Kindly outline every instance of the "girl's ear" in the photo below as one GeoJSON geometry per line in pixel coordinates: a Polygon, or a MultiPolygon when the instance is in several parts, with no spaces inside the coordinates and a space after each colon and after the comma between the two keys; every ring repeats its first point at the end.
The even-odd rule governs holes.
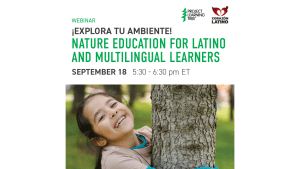
{"type": "Polygon", "coordinates": [[[91,141],[94,145],[101,147],[105,146],[107,144],[107,140],[105,138],[101,137],[94,137],[96,138],[92,138],[91,141]]]}

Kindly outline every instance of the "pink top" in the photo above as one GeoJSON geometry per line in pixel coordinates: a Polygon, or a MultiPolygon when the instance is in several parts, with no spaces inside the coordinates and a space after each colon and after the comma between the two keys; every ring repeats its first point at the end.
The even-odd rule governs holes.
{"type": "Polygon", "coordinates": [[[102,159],[101,163],[102,165],[102,169],[146,169],[151,163],[151,143],[150,139],[152,138],[152,129],[147,126],[145,126],[137,130],[135,130],[135,133],[144,136],[147,142],[146,147],[144,148],[132,150],[131,149],[117,146],[106,146],[103,151],[102,154],[102,159]]]}

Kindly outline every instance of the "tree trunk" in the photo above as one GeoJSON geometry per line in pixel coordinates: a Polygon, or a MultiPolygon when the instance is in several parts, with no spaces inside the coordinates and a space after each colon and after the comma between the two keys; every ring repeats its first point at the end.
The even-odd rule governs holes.
{"type": "Polygon", "coordinates": [[[122,98],[121,85],[104,85],[105,92],[109,94],[111,94],[116,97],[117,100],[121,102],[122,102],[122,98]]]}
{"type": "Polygon", "coordinates": [[[137,85],[130,85],[129,93],[130,93],[129,107],[133,107],[133,105],[137,95],[137,91],[136,88],[137,90],[137,85]]]}
{"type": "Polygon", "coordinates": [[[230,120],[233,121],[233,117],[234,105],[234,85],[231,85],[230,94],[230,120]]]}
{"type": "Polygon", "coordinates": [[[217,121],[216,113],[217,109],[216,105],[217,91],[216,85],[153,85],[151,93],[152,105],[152,167],[159,169],[175,169],[184,168],[182,169],[192,168],[207,167],[214,168],[215,164],[216,125],[217,121]]]}
{"type": "Polygon", "coordinates": [[[78,105],[79,104],[80,104],[83,99],[84,101],[85,91],[85,85],[73,85],[74,98],[73,100],[72,111],[70,111],[74,114],[76,113],[76,109],[78,105]]]}

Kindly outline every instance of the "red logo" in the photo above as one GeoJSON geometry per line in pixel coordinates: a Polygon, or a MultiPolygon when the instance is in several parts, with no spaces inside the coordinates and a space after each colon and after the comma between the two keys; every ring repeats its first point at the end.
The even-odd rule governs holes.
{"type": "Polygon", "coordinates": [[[228,6],[226,6],[226,7],[221,9],[212,7],[213,12],[218,16],[224,16],[228,11],[228,6]]]}

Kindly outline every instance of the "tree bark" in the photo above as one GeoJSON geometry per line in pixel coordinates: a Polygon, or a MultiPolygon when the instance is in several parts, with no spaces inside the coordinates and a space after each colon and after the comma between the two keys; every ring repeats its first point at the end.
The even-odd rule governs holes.
{"type": "Polygon", "coordinates": [[[152,163],[152,167],[159,169],[180,169],[207,167],[214,168],[215,163],[216,124],[217,120],[216,114],[217,108],[216,100],[217,96],[217,90],[216,85],[153,85],[151,93],[152,105],[152,163]]]}
{"type": "Polygon", "coordinates": [[[78,103],[79,105],[84,98],[85,94],[85,85],[73,85],[74,98],[73,101],[72,109],[71,113],[75,114],[76,113],[76,109],[78,105],[78,103]]]}

